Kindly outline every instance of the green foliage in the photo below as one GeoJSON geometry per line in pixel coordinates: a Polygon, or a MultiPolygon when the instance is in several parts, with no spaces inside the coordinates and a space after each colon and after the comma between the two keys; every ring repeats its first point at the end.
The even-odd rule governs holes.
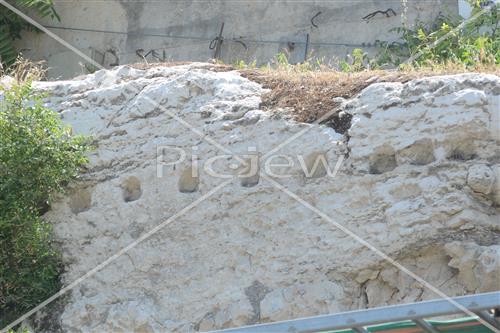
{"type": "Polygon", "coordinates": [[[278,52],[280,53],[276,54],[274,61],[279,69],[288,69],[291,65],[288,60],[288,57],[286,53],[284,52],[278,52]]]}
{"type": "MultiPolygon", "coordinates": [[[[36,29],[32,25],[4,6],[0,5],[0,60],[3,67],[10,66],[16,60],[18,53],[13,44],[13,40],[21,38],[21,32],[25,30],[31,31],[36,29]]],[[[10,0],[9,3],[22,10],[30,9],[41,17],[49,17],[55,19],[60,20],[58,15],[53,6],[53,0],[10,0]]]]}
{"type": "Polygon", "coordinates": [[[237,69],[241,69],[239,70],[248,69],[254,69],[257,67],[257,63],[256,60],[251,61],[253,62],[246,63],[245,60],[238,60],[232,65],[237,69]]]}
{"type": "MultiPolygon", "coordinates": [[[[448,16],[439,15],[435,21],[430,24],[419,23],[413,28],[400,27],[392,30],[397,32],[401,38],[401,42],[378,42],[378,46],[383,49],[376,59],[377,64],[382,66],[399,65],[408,58],[414,58],[412,65],[418,67],[423,67],[436,64],[440,65],[450,63],[461,64],[467,67],[472,67],[484,64],[488,65],[500,63],[500,31],[498,27],[499,6],[493,4],[492,8],[475,20],[467,22],[458,28],[462,20],[448,16]]],[[[483,9],[478,5],[474,10],[472,15],[483,9]]]]}
{"type": "Polygon", "coordinates": [[[347,55],[346,60],[341,61],[339,64],[340,70],[344,72],[357,72],[372,69],[376,67],[373,60],[363,50],[359,48],[354,48],[352,53],[347,55]]]}
{"type": "Polygon", "coordinates": [[[20,328],[16,331],[12,330],[12,329],[6,332],[9,333],[30,333],[30,331],[26,328],[20,328]]]}
{"type": "Polygon", "coordinates": [[[16,85],[0,94],[0,328],[16,317],[53,294],[59,289],[60,257],[52,245],[50,225],[40,217],[56,194],[62,191],[64,184],[77,177],[81,165],[86,162],[85,153],[88,140],[81,136],[71,136],[71,130],[63,126],[57,113],[43,106],[42,100],[44,96],[34,91],[29,82],[16,85]]]}
{"type": "Polygon", "coordinates": [[[284,71],[302,72],[302,73],[314,71],[314,70],[318,69],[321,64],[321,59],[317,59],[313,63],[311,60],[312,56],[309,55],[307,60],[299,63],[293,64],[289,62],[289,56],[285,51],[277,53],[273,60],[276,69],[284,71]]]}

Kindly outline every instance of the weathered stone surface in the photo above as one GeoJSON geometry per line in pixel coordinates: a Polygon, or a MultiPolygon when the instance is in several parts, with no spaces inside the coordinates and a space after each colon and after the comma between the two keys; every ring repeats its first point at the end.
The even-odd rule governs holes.
{"type": "Polygon", "coordinates": [[[53,223],[67,268],[63,278],[66,285],[165,221],[164,227],[73,289],[61,316],[61,325],[66,332],[140,331],[183,332],[212,329],[396,303],[416,301],[438,297],[338,228],[346,228],[393,258],[450,296],[499,289],[495,282],[498,272],[499,195],[498,106],[500,79],[493,75],[469,74],[418,79],[407,83],[375,83],[344,104],[345,112],[354,116],[348,139],[327,127],[293,122],[283,110],[275,113],[258,110],[263,88],[233,72],[211,72],[194,64],[143,70],[121,67],[69,81],[37,83],[37,87],[52,92],[48,102],[77,133],[92,134],[98,143],[83,181],[72,185],[74,193],[89,191],[91,201],[62,197],[44,217],[53,223]],[[265,176],[267,152],[305,129],[308,130],[273,153],[292,157],[291,165],[282,155],[271,163],[281,162],[270,177],[331,218],[322,218],[273,185],[265,176]],[[305,176],[298,154],[308,167],[312,156],[322,155],[331,169],[345,152],[350,152],[335,178],[329,176],[323,165],[309,178],[305,176]],[[260,178],[239,179],[241,166],[230,150],[245,159],[250,153],[259,155],[260,178]],[[180,181],[187,165],[199,164],[199,178],[183,187],[180,181]],[[174,214],[206,195],[199,205],[178,216],[174,214]],[[209,194],[231,176],[234,181],[209,194]],[[209,164],[216,175],[203,167],[209,164]],[[184,154],[183,162],[173,165],[184,154]],[[195,131],[181,125],[191,124],[195,131]],[[203,136],[219,144],[210,144],[203,136]]]}
{"type": "Polygon", "coordinates": [[[491,193],[496,180],[495,173],[486,165],[481,164],[477,165],[474,165],[469,168],[467,178],[467,183],[472,190],[479,193],[487,195],[491,193]]]}
{"type": "Polygon", "coordinates": [[[495,205],[500,207],[500,164],[497,164],[492,167],[495,177],[495,181],[493,185],[492,193],[492,197],[495,205]]]}
{"type": "Polygon", "coordinates": [[[456,268],[459,272],[458,277],[459,281],[463,284],[466,289],[476,292],[500,290],[500,281],[498,277],[500,276],[500,245],[486,246],[480,246],[474,243],[467,243],[453,242],[445,246],[446,253],[452,258],[448,264],[451,267],[456,268]]]}

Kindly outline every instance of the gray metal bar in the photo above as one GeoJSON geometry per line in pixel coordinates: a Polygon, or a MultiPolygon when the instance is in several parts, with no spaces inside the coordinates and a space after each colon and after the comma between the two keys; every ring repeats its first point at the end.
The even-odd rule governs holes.
{"type": "Polygon", "coordinates": [[[413,322],[420,327],[425,331],[429,333],[439,333],[439,331],[430,324],[423,319],[417,318],[418,319],[413,319],[413,322]]]}
{"type": "Polygon", "coordinates": [[[479,316],[479,317],[487,322],[493,326],[500,329],[500,325],[497,319],[492,316],[487,310],[482,310],[475,313],[479,316]]]}
{"type": "MultiPolygon", "coordinates": [[[[244,333],[257,332],[261,333],[292,332],[319,332],[329,330],[337,330],[355,327],[364,327],[377,324],[409,320],[461,313],[462,311],[447,300],[442,299],[427,301],[408,304],[396,305],[384,307],[311,317],[279,322],[249,326],[219,331],[217,332],[234,333],[244,333]]],[[[500,307],[500,291],[488,293],[456,297],[452,299],[460,305],[475,313],[484,310],[500,307]]]]}
{"type": "Polygon", "coordinates": [[[353,327],[353,330],[358,333],[369,333],[365,328],[361,327],[353,327]]]}
{"type": "Polygon", "coordinates": [[[309,41],[310,37],[308,32],[306,35],[305,49],[304,54],[304,62],[308,61],[307,60],[309,47],[309,41]]]}
{"type": "Polygon", "coordinates": [[[223,41],[222,33],[223,33],[224,26],[224,22],[222,22],[219,34],[216,40],[216,43],[214,53],[214,59],[219,60],[221,53],[221,48],[223,41]]]}

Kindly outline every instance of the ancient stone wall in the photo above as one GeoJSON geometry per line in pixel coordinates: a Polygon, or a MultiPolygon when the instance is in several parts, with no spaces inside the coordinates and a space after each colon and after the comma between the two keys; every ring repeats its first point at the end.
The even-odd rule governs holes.
{"type": "Polygon", "coordinates": [[[423,78],[404,83],[375,83],[342,104],[342,113],[353,115],[351,127],[344,136],[325,126],[293,122],[285,110],[259,110],[263,88],[233,72],[214,72],[199,64],[140,70],[122,67],[69,81],[36,83],[38,88],[51,92],[48,102],[77,133],[93,134],[97,146],[82,181],[73,185],[45,216],[54,226],[67,269],[64,278],[66,285],[163,223],[163,227],[72,290],[59,319],[65,332],[177,332],[200,331],[434,298],[438,296],[384,260],[339,228],[346,228],[450,296],[498,290],[500,270],[499,219],[500,194],[499,113],[500,78],[492,75],[468,74],[423,78]],[[260,176],[238,178],[242,167],[231,152],[246,160],[258,156],[260,176]],[[308,178],[303,168],[319,157],[326,159],[331,170],[343,158],[338,174],[330,176],[323,165],[308,178]],[[193,164],[197,165],[200,173],[192,174],[193,164]],[[186,158],[178,163],[182,149],[186,158]],[[279,151],[267,153],[281,144],[279,151]]]}

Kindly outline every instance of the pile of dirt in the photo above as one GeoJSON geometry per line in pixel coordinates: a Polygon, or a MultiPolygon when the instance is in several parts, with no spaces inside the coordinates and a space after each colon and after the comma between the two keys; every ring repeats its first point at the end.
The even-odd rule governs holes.
{"type": "Polygon", "coordinates": [[[338,97],[346,99],[353,97],[366,87],[377,82],[406,82],[419,76],[415,73],[409,73],[381,71],[370,71],[354,73],[347,73],[331,71],[319,72],[308,72],[302,73],[282,71],[245,70],[240,73],[245,77],[260,84],[270,91],[262,96],[261,108],[270,110],[277,108],[290,108],[296,121],[310,123],[319,121],[331,127],[337,132],[343,134],[350,126],[351,117],[339,117],[339,110],[325,119],[320,119],[326,114],[338,108],[340,104],[338,97]]]}
{"type": "MultiPolygon", "coordinates": [[[[341,72],[332,69],[320,70],[302,71],[292,64],[286,69],[275,69],[271,68],[257,69],[238,69],[230,65],[218,63],[199,63],[200,68],[216,72],[221,72],[237,70],[243,77],[260,84],[270,91],[262,96],[261,109],[271,111],[285,108],[289,110],[296,121],[310,123],[318,122],[334,129],[337,133],[344,134],[351,125],[351,116],[339,117],[339,110],[326,118],[322,119],[324,115],[339,108],[340,104],[339,98],[350,99],[373,83],[388,82],[406,82],[417,78],[448,74],[458,74],[464,72],[461,68],[447,68],[432,71],[423,69],[412,71],[384,70],[373,70],[349,73],[341,72]]],[[[166,63],[138,63],[129,66],[144,70],[154,67],[170,67],[182,65],[193,64],[192,62],[170,62],[166,63]]],[[[498,75],[498,71],[485,70],[484,72],[498,75]]]]}

